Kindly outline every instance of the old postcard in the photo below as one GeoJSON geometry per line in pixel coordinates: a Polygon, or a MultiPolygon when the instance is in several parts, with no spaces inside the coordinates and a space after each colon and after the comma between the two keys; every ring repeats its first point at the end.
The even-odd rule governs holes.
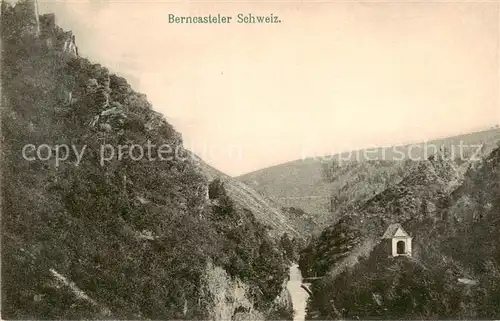
{"type": "Polygon", "coordinates": [[[1,186],[1,319],[6,320],[296,320],[380,320],[499,319],[500,309],[500,1],[332,1],[47,0],[1,0],[1,186]]]}

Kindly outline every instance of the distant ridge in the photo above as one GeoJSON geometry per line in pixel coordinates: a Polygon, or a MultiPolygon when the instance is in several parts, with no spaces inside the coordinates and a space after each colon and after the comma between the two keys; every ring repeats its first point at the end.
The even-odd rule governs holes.
{"type": "Polygon", "coordinates": [[[240,175],[236,175],[234,178],[243,179],[247,176],[253,175],[262,171],[266,171],[286,165],[302,162],[315,162],[322,158],[327,159],[335,157],[339,155],[347,155],[345,154],[360,152],[368,150],[373,150],[400,147],[407,147],[411,145],[433,144],[438,145],[438,143],[443,142],[446,146],[458,139],[463,139],[464,137],[489,135],[490,134],[500,140],[500,125],[496,125],[496,127],[465,133],[458,133],[451,136],[442,136],[434,138],[430,140],[424,141],[415,140],[391,145],[385,145],[369,148],[363,148],[346,151],[334,154],[326,154],[314,156],[309,156],[302,158],[296,159],[262,168],[244,173],[240,175]]]}
{"type": "Polygon", "coordinates": [[[331,156],[321,157],[312,157],[296,160],[262,169],[237,177],[237,179],[249,185],[265,196],[284,207],[297,207],[312,215],[320,224],[330,222],[335,219],[336,212],[341,211],[341,207],[351,205],[346,203],[363,202],[375,194],[380,192],[389,185],[397,183],[402,177],[405,171],[404,162],[397,162],[391,161],[404,154],[406,158],[411,151],[412,158],[418,158],[422,160],[436,152],[436,148],[442,145],[449,150],[461,143],[465,146],[470,146],[467,151],[471,153],[482,145],[481,154],[488,154],[495,147],[500,140],[500,128],[493,128],[487,130],[460,135],[436,139],[430,141],[347,152],[331,156]],[[325,177],[325,171],[331,164],[334,159],[340,166],[330,178],[325,177]],[[358,162],[352,162],[361,159],[356,155],[363,155],[368,150],[372,161],[358,162]],[[333,195],[338,198],[341,205],[331,203],[333,195]],[[365,184],[357,184],[363,180],[365,184]]]}

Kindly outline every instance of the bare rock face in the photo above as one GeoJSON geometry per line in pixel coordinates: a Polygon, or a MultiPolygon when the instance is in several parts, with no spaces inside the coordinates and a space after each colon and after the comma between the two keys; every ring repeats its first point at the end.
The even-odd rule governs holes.
{"type": "Polygon", "coordinates": [[[57,28],[55,14],[49,13],[40,16],[36,15],[38,19],[37,21],[36,34],[39,35],[40,41],[49,49],[58,51],[67,58],[74,58],[78,56],[78,48],[76,45],[76,41],[75,37],[71,31],[64,31],[58,27],[57,28]]]}
{"type": "Polygon", "coordinates": [[[209,320],[264,320],[263,314],[253,308],[253,303],[250,297],[249,287],[238,279],[231,279],[225,270],[209,262],[206,268],[202,288],[202,297],[208,302],[209,320]]]}
{"type": "Polygon", "coordinates": [[[75,38],[71,31],[64,33],[64,37],[62,40],[62,51],[65,53],[69,54],[69,56],[73,56],[74,57],[78,56],[78,49],[76,45],[75,38]]]}
{"type": "Polygon", "coordinates": [[[102,129],[106,131],[110,131],[113,129],[121,129],[126,121],[127,117],[122,105],[116,102],[112,102],[108,107],[111,107],[101,112],[100,116],[100,125],[102,129]]]}
{"type": "Polygon", "coordinates": [[[274,319],[278,320],[287,319],[294,315],[295,313],[294,309],[294,305],[292,301],[292,295],[288,286],[289,281],[285,281],[282,286],[282,290],[272,303],[268,317],[268,319],[274,319]]]}

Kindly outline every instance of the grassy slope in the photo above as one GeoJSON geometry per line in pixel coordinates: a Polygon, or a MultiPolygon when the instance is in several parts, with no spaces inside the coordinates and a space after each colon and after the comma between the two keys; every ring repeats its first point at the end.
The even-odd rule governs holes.
{"type": "Polygon", "coordinates": [[[285,233],[293,237],[297,237],[302,238],[306,236],[302,226],[285,215],[278,208],[274,202],[259,194],[255,190],[243,183],[219,171],[199,159],[197,163],[207,178],[211,180],[219,177],[224,183],[229,195],[232,197],[239,206],[250,209],[259,221],[269,227],[269,233],[274,237],[278,237],[285,233]]]}
{"type": "MultiPolygon", "coordinates": [[[[326,226],[337,218],[344,212],[348,212],[356,205],[363,203],[389,186],[398,183],[408,172],[410,168],[406,162],[379,161],[347,162],[333,173],[329,180],[325,180],[323,169],[331,162],[312,158],[287,163],[263,169],[240,176],[239,180],[254,188],[259,192],[282,206],[291,206],[300,208],[311,215],[319,224],[320,228],[326,226]],[[337,200],[332,209],[330,199],[333,195],[337,200]]],[[[486,144],[483,153],[487,154],[494,147],[500,139],[500,128],[486,131],[462,135],[431,141],[427,145],[441,146],[457,146],[462,141],[464,145],[486,144]]],[[[411,155],[415,157],[423,155],[424,143],[420,143],[421,148],[414,148],[411,155]]],[[[374,153],[370,153],[369,157],[382,156],[380,148],[374,153]]],[[[397,150],[408,154],[408,146],[401,146],[397,150]]],[[[334,156],[347,159],[348,153],[334,156]]],[[[386,159],[390,159],[391,155],[390,149],[386,154],[386,159]]]]}

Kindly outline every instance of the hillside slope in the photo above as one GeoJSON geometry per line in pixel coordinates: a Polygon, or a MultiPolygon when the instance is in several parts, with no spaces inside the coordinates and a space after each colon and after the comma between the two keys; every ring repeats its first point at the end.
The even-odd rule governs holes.
{"type": "Polygon", "coordinates": [[[465,158],[470,158],[479,150],[479,146],[483,145],[480,151],[480,156],[485,156],[495,147],[500,139],[500,128],[480,132],[462,135],[412,145],[356,151],[322,158],[307,158],[263,169],[241,176],[237,178],[272,200],[284,207],[294,207],[302,209],[314,219],[319,226],[318,231],[332,223],[342,215],[351,211],[388,187],[398,183],[412,170],[413,162],[403,160],[410,157],[414,160],[424,160],[442,146],[453,154],[455,159],[460,158],[460,144],[462,144],[465,158]],[[363,155],[367,155],[370,160],[364,160],[363,155]]]}
{"type": "Polygon", "coordinates": [[[271,236],[278,237],[286,233],[290,236],[295,237],[303,238],[307,236],[305,228],[308,228],[300,223],[302,222],[293,219],[293,217],[286,216],[277,206],[274,202],[259,194],[256,191],[245,184],[219,171],[205,163],[201,159],[197,158],[197,164],[208,179],[211,180],[218,178],[224,182],[229,195],[233,198],[238,205],[244,208],[250,209],[254,214],[258,220],[267,226],[271,236]]]}
{"type": "MultiPolygon", "coordinates": [[[[135,92],[125,79],[110,73],[108,69],[79,56],[74,36],[55,25],[55,15],[36,16],[34,0],[21,0],[14,6],[2,1],[1,14],[2,54],[2,177],[2,284],[2,318],[7,319],[155,319],[208,319],[213,320],[247,318],[256,319],[275,318],[277,311],[284,319],[291,319],[290,307],[282,300],[288,265],[282,250],[250,209],[241,206],[222,189],[208,199],[209,180],[183,147],[181,135],[156,112],[143,94],[135,92]],[[161,146],[176,153],[163,154],[161,146]],[[120,146],[127,148],[123,154],[118,151],[120,146]],[[137,153],[145,147],[143,156],[137,153]]],[[[268,211],[269,218],[278,212],[268,211]]]]}
{"type": "Polygon", "coordinates": [[[385,191],[362,206],[359,212],[342,218],[338,223],[326,229],[301,255],[301,269],[309,275],[317,274],[326,276],[313,285],[313,294],[309,307],[309,319],[364,318],[404,319],[497,318],[500,314],[498,307],[498,291],[500,287],[500,256],[496,245],[498,241],[500,206],[500,148],[496,148],[483,160],[471,166],[463,176],[451,162],[436,157],[422,163],[399,184],[385,191]],[[387,226],[396,222],[401,223],[413,238],[413,252],[411,258],[402,257],[392,258],[381,243],[380,237],[387,226]]]}
{"type": "MultiPolygon", "coordinates": [[[[465,163],[458,166],[444,154],[438,153],[427,160],[413,163],[409,172],[401,181],[368,200],[353,212],[347,213],[335,223],[325,229],[318,238],[313,240],[304,252],[302,269],[311,269],[322,275],[337,270],[342,269],[356,263],[358,257],[369,253],[389,225],[393,223],[406,223],[406,225],[427,220],[441,220],[442,210],[446,198],[459,186],[463,183],[466,170],[471,167],[472,163],[465,163]],[[343,246],[349,244],[348,248],[343,246]]],[[[414,250],[418,252],[418,244],[414,250]]]]}

